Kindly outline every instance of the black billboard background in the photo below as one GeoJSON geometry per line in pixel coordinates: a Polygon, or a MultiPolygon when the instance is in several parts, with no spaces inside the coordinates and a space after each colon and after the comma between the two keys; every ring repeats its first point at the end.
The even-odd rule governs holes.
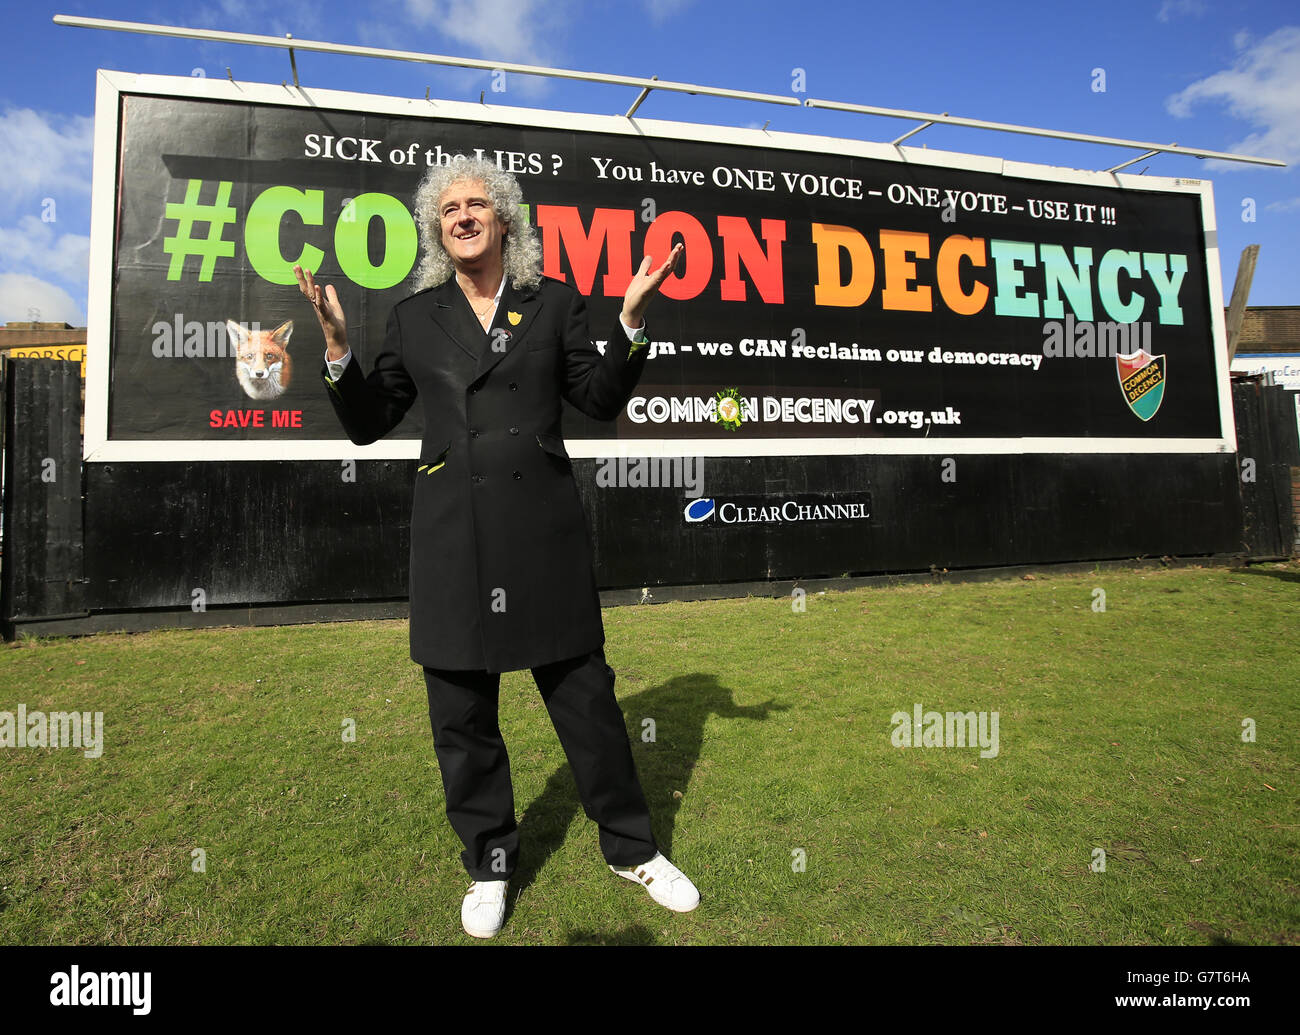
{"type": "MultiPolygon", "coordinates": [[[[386,289],[361,289],[342,275],[333,253],[333,227],[345,199],[370,191],[393,195],[408,206],[426,165],[396,166],[386,159],[393,148],[509,151],[543,156],[541,173],[520,175],[526,203],[576,206],[588,229],[595,208],[634,209],[633,266],[641,259],[647,199],[658,213],[685,211],[700,221],[713,240],[713,273],[702,293],[690,300],[657,299],[648,317],[651,338],[685,344],[759,338],[790,339],[800,327],[812,345],[991,351],[1042,355],[1044,319],[992,316],[992,300],[974,317],[948,312],[935,285],[934,256],[948,234],[1093,248],[1094,266],[1108,249],[1185,254],[1189,265],[1179,293],[1184,325],[1153,324],[1151,352],[1168,356],[1166,393],[1158,414],[1145,423],[1127,409],[1110,359],[1044,359],[1040,369],[831,360],[706,357],[696,351],[653,357],[642,381],[708,397],[733,385],[769,386],[776,395],[860,394],[891,410],[958,410],[963,421],[939,430],[898,425],[819,425],[824,436],[979,437],[1217,438],[1221,431],[1198,195],[1101,188],[929,166],[734,145],[313,109],[125,94],[122,109],[109,420],[110,440],[344,440],[318,378],[324,346],[314,315],[295,285],[270,284],[255,272],[243,247],[243,217],[256,196],[272,185],[324,191],[324,226],[304,226],[291,214],[281,224],[281,251],[292,261],[304,241],[326,252],[317,278],[338,288],[356,357],[368,371],[391,305],[412,292],[409,277],[386,289]],[[718,166],[852,177],[875,191],[892,184],[1004,193],[1013,205],[1032,198],[1115,208],[1115,225],[1035,220],[1022,213],[993,214],[959,211],[950,223],[939,209],[894,204],[879,196],[855,200],[716,187],[709,173],[718,166]],[[293,380],[284,395],[268,405],[249,399],[238,385],[230,358],[157,358],[152,351],[156,323],[174,324],[177,316],[202,322],[255,321],[266,331],[292,318],[293,380]],[[715,226],[719,215],[744,217],[757,236],[760,219],[785,220],[783,305],[764,304],[751,281],[743,303],[719,299],[723,257],[715,226]],[[199,281],[197,257],[186,258],[181,280],[169,280],[165,240],[178,229],[164,206],[183,200],[190,180],[202,180],[201,201],[211,202],[220,180],[233,181],[230,203],[240,214],[224,233],[235,255],[217,260],[211,282],[199,281]],[[863,306],[852,308],[816,306],[812,222],[847,225],[865,233],[877,257],[877,282],[863,306]],[[883,269],[875,237],[881,228],[931,234],[931,258],[916,259],[917,283],[932,286],[933,313],[896,312],[881,308],[883,269]],[[380,163],[304,157],[304,138],[310,133],[379,140],[380,163]],[[211,428],[211,410],[301,409],[300,428],[211,428]],[[705,186],[651,183],[650,163],[662,169],[703,170],[705,186]],[[644,172],[640,182],[597,177],[592,155],[644,172]]],[[[736,439],[781,435],[775,427],[658,424],[641,430],[595,422],[566,406],[565,436],[736,439]]],[[[601,335],[620,304],[601,295],[602,261],[590,307],[592,334],[601,335]]],[[[393,437],[419,438],[423,417],[416,405],[393,437]]],[[[375,219],[368,230],[372,262],[384,255],[383,224],[375,219]]],[[[1155,321],[1154,291],[1145,279],[1133,286],[1150,297],[1142,318],[1155,321]]],[[[1041,266],[1025,270],[1025,291],[1041,291],[1041,266]]],[[[979,276],[997,290],[991,257],[979,276]]],[[[1094,319],[1108,319],[1094,288],[1094,319]]],[[[560,273],[574,282],[567,256],[559,257],[560,273]]],[[[790,430],[792,455],[807,430],[790,430]]]]}

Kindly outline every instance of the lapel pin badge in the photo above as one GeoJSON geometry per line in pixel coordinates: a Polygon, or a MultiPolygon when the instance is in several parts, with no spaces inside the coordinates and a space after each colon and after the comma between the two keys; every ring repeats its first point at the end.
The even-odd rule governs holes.
{"type": "Polygon", "coordinates": [[[516,326],[521,322],[522,314],[510,310],[507,315],[509,321],[512,326],[516,326]]]}

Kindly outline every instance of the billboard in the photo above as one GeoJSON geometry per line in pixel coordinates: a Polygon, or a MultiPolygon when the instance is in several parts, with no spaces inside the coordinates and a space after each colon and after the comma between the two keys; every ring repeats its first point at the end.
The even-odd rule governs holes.
{"type": "Polygon", "coordinates": [[[296,287],[292,267],[298,261],[340,292],[355,354],[368,371],[392,305],[409,294],[419,248],[410,199],[427,169],[459,152],[484,155],[520,177],[527,218],[539,229],[547,275],[566,280],[588,297],[592,334],[603,334],[643,253],[662,257],[679,240],[686,254],[647,317],[652,353],[637,391],[615,422],[595,422],[565,404],[564,431],[570,456],[1230,452],[1235,450],[1211,186],[1204,181],[1078,171],[907,147],[795,134],[209,80],[99,71],[97,95],[86,438],[87,460],[415,458],[423,421],[418,405],[383,442],[355,448],[340,429],[319,377],[324,347],[314,314],[296,287]]]}

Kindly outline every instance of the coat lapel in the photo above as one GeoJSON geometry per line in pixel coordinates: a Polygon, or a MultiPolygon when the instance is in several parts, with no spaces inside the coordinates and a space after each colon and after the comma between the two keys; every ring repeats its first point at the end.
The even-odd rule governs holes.
{"type": "Polygon", "coordinates": [[[434,304],[430,310],[432,319],[456,345],[472,359],[477,360],[485,347],[486,337],[478,323],[468,302],[453,277],[430,293],[434,304]]]}
{"type": "Polygon", "coordinates": [[[487,334],[485,347],[479,355],[475,375],[476,380],[489,371],[509,353],[524,346],[525,339],[530,326],[542,306],[535,291],[518,291],[507,281],[492,324],[487,334]],[[493,347],[497,341],[503,341],[503,347],[493,347]]]}

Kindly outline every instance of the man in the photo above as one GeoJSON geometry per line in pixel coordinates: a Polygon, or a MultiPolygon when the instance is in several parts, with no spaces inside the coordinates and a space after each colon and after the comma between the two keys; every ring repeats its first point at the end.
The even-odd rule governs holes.
{"type": "Polygon", "coordinates": [[[415,212],[424,252],[415,277],[419,291],[394,306],[372,373],[363,378],[347,344],[345,318],[333,285],[322,291],[309,272],[294,266],[300,289],[314,304],[327,344],[324,380],[343,427],[354,444],[372,443],[398,424],[418,393],[424,403],[425,431],[415,479],[410,556],[410,657],[424,668],[430,716],[450,822],[465,846],[461,858],[473,882],[462,904],[462,925],[471,937],[493,937],[502,927],[507,883],[517,861],[518,839],[507,753],[496,721],[500,672],[530,668],[570,763],[585,811],[599,827],[601,849],[612,871],[644,885],[654,899],[674,911],[691,911],[700,899],[692,882],[658,852],[603,647],[604,637],[585,516],[560,432],[561,397],[595,419],[614,419],[636,386],[646,360],[644,312],[683,252],[680,243],[655,270],[648,255],[629,285],[603,357],[589,340],[584,298],[570,287],[541,275],[541,251],[534,229],[520,216],[521,192],[516,179],[488,162],[459,156],[448,166],[431,169],[417,190],[415,212]]]}

